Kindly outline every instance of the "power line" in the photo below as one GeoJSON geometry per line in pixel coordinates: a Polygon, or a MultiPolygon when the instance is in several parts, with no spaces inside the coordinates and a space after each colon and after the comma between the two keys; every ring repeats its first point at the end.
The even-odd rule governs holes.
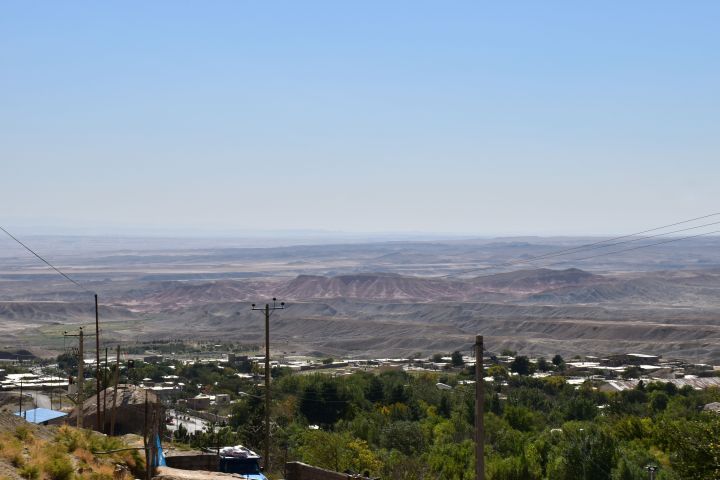
{"type": "MultiPolygon", "coordinates": [[[[486,267],[486,269],[493,269],[505,265],[520,265],[526,263],[532,264],[539,259],[551,258],[560,256],[571,255],[575,253],[579,253],[621,245],[627,244],[659,237],[706,227],[720,224],[720,221],[719,221],[667,232],[658,234],[645,236],[630,240],[596,246],[580,250],[579,248],[572,252],[566,253],[556,252],[513,262],[509,262],[506,264],[500,264],[493,267],[486,267]]],[[[582,260],[586,258],[580,258],[572,260],[582,260]]],[[[614,252],[609,252],[608,254],[616,253],[614,252]]],[[[688,239],[693,237],[684,237],[688,239]]],[[[617,252],[625,251],[624,249],[617,252]]],[[[588,258],[595,258],[593,257],[585,257],[588,258]]]]}
{"type": "MultiPolygon", "coordinates": [[[[594,246],[619,240],[660,230],[683,224],[690,223],[695,221],[720,215],[720,212],[719,212],[673,223],[666,225],[645,230],[608,239],[563,250],[556,252],[552,255],[567,252],[594,246]]],[[[672,233],[671,231],[664,234],[672,233]]],[[[546,256],[545,254],[538,257],[546,256]]]]}
{"type": "Polygon", "coordinates": [[[70,277],[52,264],[28,246],[13,235],[7,230],[0,225],[0,229],[12,239],[28,251],[47,265],[67,280],[85,291],[92,293],[81,284],[70,277]]]}
{"type": "MultiPolygon", "coordinates": [[[[539,259],[549,258],[567,255],[584,251],[593,250],[626,244],[673,234],[697,229],[720,224],[720,221],[717,221],[696,226],[645,236],[639,237],[634,239],[600,245],[600,242],[595,243],[582,248],[578,247],[564,251],[545,254],[529,259],[524,260],[526,261],[533,261],[539,259]]],[[[609,242],[610,240],[604,241],[609,242]]]]}
{"type": "Polygon", "coordinates": [[[691,230],[718,224],[719,222],[713,222],[697,226],[647,236],[620,242],[616,241],[668,228],[679,225],[690,223],[695,221],[720,215],[720,212],[718,212],[653,228],[604,240],[534,256],[527,258],[517,258],[504,262],[483,267],[479,267],[443,275],[442,278],[480,271],[518,265],[548,258],[567,255],[583,251],[592,250],[625,244],[691,230]]]}
{"type": "Polygon", "coordinates": [[[636,250],[669,243],[710,235],[720,233],[720,230],[714,230],[716,231],[706,232],[699,234],[682,237],[649,244],[620,250],[581,258],[572,260],[579,261],[604,256],[620,253],[636,250]]]}
{"type": "MultiPolygon", "coordinates": [[[[699,234],[675,238],[663,241],[620,250],[579,258],[569,260],[555,261],[542,265],[545,267],[563,263],[567,261],[580,261],[605,256],[632,251],[684,240],[715,234],[720,234],[720,230],[716,230],[714,231],[706,232],[699,234]]],[[[508,272],[500,272],[496,273],[488,273],[483,275],[479,275],[473,278],[483,278],[501,274],[502,273],[510,273],[508,272]]],[[[496,267],[487,267],[491,269],[496,267]]],[[[448,277],[446,275],[441,278],[448,277]]],[[[476,269],[471,270],[472,271],[476,271],[476,269]]]]}

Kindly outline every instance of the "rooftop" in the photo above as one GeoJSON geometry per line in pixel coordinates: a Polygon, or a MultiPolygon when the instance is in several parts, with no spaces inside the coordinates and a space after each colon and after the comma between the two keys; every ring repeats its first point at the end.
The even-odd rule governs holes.
{"type": "Polygon", "coordinates": [[[37,408],[33,409],[27,410],[21,413],[17,412],[15,415],[20,416],[30,423],[39,424],[58,418],[62,417],[67,416],[67,413],[49,409],[43,408],[37,408]]]}

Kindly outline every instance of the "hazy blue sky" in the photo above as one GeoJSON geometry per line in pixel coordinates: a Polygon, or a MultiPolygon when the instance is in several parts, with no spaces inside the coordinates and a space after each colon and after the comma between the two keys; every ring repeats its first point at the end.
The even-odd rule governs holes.
{"type": "Polygon", "coordinates": [[[606,2],[548,1],[506,2],[340,1],[317,2],[183,1],[5,1],[0,4],[0,223],[16,228],[35,226],[105,230],[152,228],[206,232],[287,229],[316,229],[349,231],[448,232],[485,234],[616,233],[720,211],[720,2],[610,1],[606,2]]]}

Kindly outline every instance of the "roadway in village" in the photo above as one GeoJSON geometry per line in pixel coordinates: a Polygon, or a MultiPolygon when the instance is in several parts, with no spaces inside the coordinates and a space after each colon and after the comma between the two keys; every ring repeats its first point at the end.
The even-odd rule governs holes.
{"type": "MultiPolygon", "coordinates": [[[[37,408],[43,408],[50,409],[54,406],[56,410],[60,402],[58,393],[55,393],[52,398],[52,405],[51,402],[51,397],[48,395],[39,391],[33,390],[23,390],[23,410],[32,408],[33,401],[37,408]]],[[[15,390],[10,390],[9,393],[14,393],[18,395],[20,394],[20,389],[15,390]]]]}
{"type": "Polygon", "coordinates": [[[168,416],[172,417],[172,423],[165,426],[170,431],[175,432],[181,424],[190,434],[205,431],[210,424],[211,423],[203,419],[184,412],[181,412],[171,409],[166,412],[168,416]]]}

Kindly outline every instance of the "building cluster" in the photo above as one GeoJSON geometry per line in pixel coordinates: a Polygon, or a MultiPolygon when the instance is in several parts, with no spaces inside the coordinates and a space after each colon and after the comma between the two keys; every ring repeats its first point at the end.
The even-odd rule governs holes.
{"type": "MultiPolygon", "coordinates": [[[[529,358],[530,374],[536,377],[555,375],[562,376],[569,384],[578,386],[591,379],[597,388],[606,391],[620,391],[637,387],[639,382],[660,381],[673,383],[679,388],[686,386],[696,389],[720,387],[719,366],[664,359],[659,355],[628,353],[597,357],[576,357],[558,365],[539,359],[529,358]]],[[[203,421],[223,423],[230,411],[229,407],[237,398],[251,394],[241,391],[226,393],[215,392],[211,385],[189,385],[190,380],[175,374],[168,374],[161,377],[145,378],[135,381],[136,385],[124,385],[117,405],[136,410],[142,402],[142,392],[148,392],[177,416],[189,419],[196,418],[201,426],[203,421]]],[[[296,356],[281,357],[270,362],[272,369],[282,368],[297,374],[320,372],[335,376],[350,375],[357,371],[380,372],[396,370],[412,373],[458,371],[474,366],[475,357],[454,355],[450,356],[435,355],[430,358],[321,359],[296,356]]],[[[214,365],[222,371],[232,366],[235,376],[246,382],[248,390],[253,387],[264,388],[265,357],[213,352],[209,355],[196,356],[166,355],[147,353],[121,362],[121,371],[127,371],[141,362],[160,366],[174,373],[177,365],[205,364],[214,365]]],[[[27,373],[8,373],[0,369],[0,390],[15,393],[21,390],[51,391],[55,389],[67,389],[70,394],[75,393],[73,382],[69,378],[43,374],[40,369],[32,369],[27,373]]],[[[486,376],[486,382],[506,382],[509,376],[515,375],[513,366],[516,358],[510,355],[494,355],[487,351],[483,361],[486,373],[495,365],[504,367],[505,377],[486,376]]],[[[93,377],[94,361],[88,358],[85,373],[87,382],[93,377]]],[[[38,410],[34,415],[41,419],[47,419],[51,413],[38,410]]],[[[86,421],[91,422],[95,411],[86,411],[86,421]]],[[[473,379],[461,380],[457,384],[473,384],[473,379]]],[[[438,383],[438,388],[453,388],[443,383],[438,383]]],[[[87,407],[97,400],[86,398],[87,407]]]]}
{"type": "Polygon", "coordinates": [[[0,391],[4,391],[21,389],[28,390],[38,390],[58,388],[67,388],[69,384],[69,379],[63,377],[30,373],[5,374],[5,370],[0,370],[0,391]]]}

